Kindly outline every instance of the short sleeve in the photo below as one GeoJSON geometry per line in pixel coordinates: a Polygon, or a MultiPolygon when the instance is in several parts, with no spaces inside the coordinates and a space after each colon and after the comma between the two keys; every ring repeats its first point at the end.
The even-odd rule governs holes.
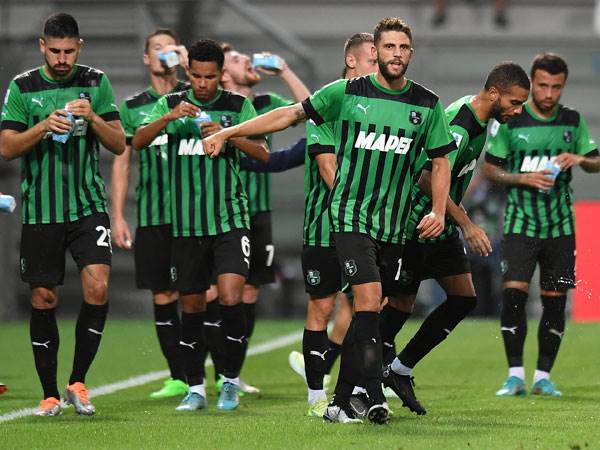
{"type": "Polygon", "coordinates": [[[142,125],[146,125],[154,122],[159,119],[165,114],[169,112],[169,108],[167,104],[166,97],[163,96],[158,100],[150,113],[144,120],[142,125]]]}
{"type": "Polygon", "coordinates": [[[501,124],[497,121],[493,121],[490,127],[486,150],[485,161],[497,166],[501,166],[505,165],[509,154],[509,136],[507,124],[501,124]]]}
{"type": "Polygon", "coordinates": [[[304,110],[309,118],[318,126],[326,122],[335,122],[339,117],[343,100],[345,93],[347,80],[341,79],[324,86],[320,89],[302,103],[304,110]]]}
{"type": "Polygon", "coordinates": [[[270,93],[267,95],[269,95],[273,109],[294,104],[294,102],[279,95],[274,93],[270,93]]]}
{"type": "Polygon", "coordinates": [[[25,131],[28,127],[28,116],[27,109],[24,103],[22,95],[18,86],[14,80],[10,83],[5,96],[1,117],[1,123],[0,127],[2,130],[7,129],[15,130],[20,132],[25,131]]]}
{"type": "Polygon", "coordinates": [[[99,98],[94,111],[97,114],[105,121],[109,122],[110,121],[119,120],[119,111],[115,102],[113,90],[110,82],[107,76],[104,73],[101,78],[99,89],[99,98]]]}
{"type": "Polygon", "coordinates": [[[129,146],[135,133],[135,129],[131,120],[131,116],[129,108],[128,108],[125,100],[120,107],[120,117],[121,123],[125,133],[126,138],[126,142],[129,146]]]}
{"type": "Polygon", "coordinates": [[[452,137],[446,116],[440,101],[438,99],[430,117],[424,145],[424,149],[430,159],[446,155],[456,149],[455,141],[452,137]]]}
{"type": "Polygon", "coordinates": [[[580,121],[577,129],[577,133],[576,148],[575,150],[577,154],[585,156],[596,153],[597,154],[598,147],[593,138],[590,134],[586,123],[583,117],[580,115],[580,121]]]}
{"type": "Polygon", "coordinates": [[[312,157],[318,154],[327,153],[335,153],[335,148],[333,123],[329,122],[318,126],[311,120],[306,123],[307,148],[308,154],[312,157]]]}
{"type": "Polygon", "coordinates": [[[240,123],[245,122],[254,118],[257,117],[257,113],[254,107],[251,102],[251,101],[246,98],[245,98],[240,112],[239,121],[240,123]]]}

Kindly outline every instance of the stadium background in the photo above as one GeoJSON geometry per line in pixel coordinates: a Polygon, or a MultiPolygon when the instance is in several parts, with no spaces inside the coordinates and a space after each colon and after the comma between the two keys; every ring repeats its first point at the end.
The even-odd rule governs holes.
{"type": "MultiPolygon", "coordinates": [[[[572,105],[584,114],[593,135],[600,139],[600,41],[594,33],[594,0],[513,0],[508,7],[509,28],[497,29],[492,24],[492,2],[487,0],[449,1],[448,22],[442,29],[431,29],[432,4],[427,0],[318,0],[284,1],[273,0],[133,1],[44,1],[26,0],[17,2],[2,0],[0,6],[0,99],[12,76],[43,63],[37,42],[44,19],[53,11],[70,12],[78,21],[85,44],[79,62],[105,70],[113,85],[117,102],[145,87],[148,82],[147,70],[142,63],[144,36],[158,26],[167,26],[176,30],[185,45],[202,36],[230,42],[239,50],[250,53],[267,50],[280,54],[311,90],[339,77],[343,67],[342,44],[354,32],[369,31],[380,18],[389,15],[404,17],[413,28],[415,53],[407,75],[437,92],[445,105],[457,98],[480,89],[488,70],[497,62],[510,59],[528,68],[534,55],[542,51],[554,51],[563,55],[569,64],[570,76],[562,103],[572,105]]],[[[274,234],[280,281],[262,292],[258,316],[301,317],[306,309],[300,267],[301,234],[303,207],[303,167],[272,177],[274,234]]],[[[29,308],[29,292],[18,276],[20,222],[18,209],[12,216],[0,216],[0,319],[10,320],[24,317],[29,308]]],[[[109,295],[111,314],[135,318],[151,313],[150,293],[134,289],[133,255],[115,248],[109,295]]],[[[61,310],[63,314],[74,313],[80,302],[80,284],[75,266],[68,257],[65,285],[61,290],[61,310]]],[[[597,178],[576,169],[573,183],[576,199],[600,200],[597,178]]],[[[0,166],[0,191],[19,196],[19,161],[8,163],[1,161],[0,166]]],[[[305,127],[299,126],[274,136],[274,150],[286,145],[302,136],[305,127]]],[[[275,77],[265,77],[257,91],[274,91],[288,97],[286,87],[275,77]]],[[[136,170],[132,169],[127,213],[130,226],[134,227],[136,170]]],[[[111,153],[102,152],[102,173],[110,192],[111,153]]],[[[428,301],[439,296],[430,284],[421,289],[421,299],[428,301]]],[[[498,305],[490,304],[486,312],[494,314],[498,305]]],[[[529,302],[534,314],[538,302],[529,302]]]]}

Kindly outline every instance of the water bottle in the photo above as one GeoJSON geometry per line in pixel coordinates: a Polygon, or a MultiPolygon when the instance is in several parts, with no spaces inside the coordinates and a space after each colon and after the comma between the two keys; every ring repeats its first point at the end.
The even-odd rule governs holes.
{"type": "Polygon", "coordinates": [[[64,145],[71,135],[73,128],[74,122],[75,122],[73,114],[71,112],[67,111],[67,118],[71,123],[71,128],[69,132],[63,134],[57,133],[52,133],[52,137],[53,141],[63,143],[64,145]]]}
{"type": "MultiPolygon", "coordinates": [[[[546,174],[546,175],[550,180],[555,181],[557,177],[561,171],[562,170],[560,166],[553,161],[555,160],[548,160],[546,164],[544,169],[551,172],[550,174],[546,174]]],[[[548,194],[547,193],[551,190],[550,189],[546,190],[540,189],[539,192],[548,194]]]]}
{"type": "Polygon", "coordinates": [[[167,68],[171,68],[176,66],[180,63],[178,54],[174,51],[170,51],[168,52],[163,52],[159,53],[158,57],[162,65],[167,68]]]}
{"type": "Polygon", "coordinates": [[[212,122],[212,119],[210,115],[203,111],[200,111],[193,119],[193,120],[196,124],[200,133],[200,135],[202,135],[202,131],[201,124],[204,122],[212,122]]]}
{"type": "Polygon", "coordinates": [[[252,63],[254,68],[263,68],[269,70],[274,70],[279,71],[282,67],[282,60],[278,55],[272,54],[258,53],[253,54],[252,63]]]}
{"type": "Polygon", "coordinates": [[[4,194],[0,194],[0,211],[6,213],[12,213],[16,207],[16,203],[14,197],[4,194]]]}

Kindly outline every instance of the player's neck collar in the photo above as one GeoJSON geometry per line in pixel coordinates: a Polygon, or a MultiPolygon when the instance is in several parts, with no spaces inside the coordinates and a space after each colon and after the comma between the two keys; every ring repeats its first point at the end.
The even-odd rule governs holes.
{"type": "Polygon", "coordinates": [[[48,82],[56,84],[62,84],[67,83],[73,79],[78,71],[80,66],[76,64],[75,64],[72,71],[71,72],[66,78],[58,80],[52,78],[48,75],[47,75],[45,70],[45,66],[41,66],[39,69],[40,75],[41,73],[42,78],[48,82]]]}
{"type": "Polygon", "coordinates": [[[386,93],[392,94],[396,95],[405,93],[409,89],[412,84],[412,80],[406,78],[406,83],[403,88],[398,90],[387,88],[382,85],[377,81],[375,73],[371,73],[369,76],[370,80],[376,88],[386,93]]]}
{"type": "Polygon", "coordinates": [[[561,106],[560,104],[557,104],[553,113],[550,117],[543,117],[536,113],[530,105],[530,102],[534,102],[531,99],[525,103],[524,107],[528,114],[529,114],[536,120],[542,122],[550,122],[554,121],[557,117],[560,110],[561,106]]]}

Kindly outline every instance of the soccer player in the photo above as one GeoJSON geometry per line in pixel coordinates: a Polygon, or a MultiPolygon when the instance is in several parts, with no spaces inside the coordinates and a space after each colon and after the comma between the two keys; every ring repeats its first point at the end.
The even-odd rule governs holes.
{"type": "Polygon", "coordinates": [[[531,69],[531,97],[525,105],[523,113],[504,124],[492,128],[485,159],[484,173],[493,181],[507,186],[507,204],[504,217],[504,238],[502,243],[503,299],[501,318],[501,328],[509,369],[508,378],[496,395],[501,396],[526,395],[523,349],[527,330],[525,304],[528,297],[529,284],[537,262],[540,266],[541,299],[543,310],[538,329],[538,353],[537,366],[533,378],[532,394],[555,396],[562,395],[550,380],[550,372],[555,361],[565,329],[565,311],[567,291],[575,286],[574,270],[575,256],[574,216],[572,206],[573,191],[570,185],[573,167],[578,165],[586,172],[600,172],[600,157],[596,143],[590,135],[584,119],[579,112],[559,103],[567,81],[568,67],[564,59],[552,52],[535,56],[531,69]]]}
{"type": "Polygon", "coordinates": [[[418,289],[422,279],[435,278],[447,295],[447,299],[429,314],[415,335],[383,372],[383,384],[393,389],[411,411],[421,414],[426,412],[414,395],[412,373],[414,366],[445,339],[461,320],[465,318],[476,305],[476,295],[472,280],[469,261],[458,233],[458,226],[470,250],[485,257],[493,250],[484,231],[472,222],[460,204],[470,182],[486,139],[488,121],[493,118],[502,123],[520,113],[529,93],[530,83],[526,72],[517,64],[506,62],[494,67],[488,75],[484,86],[477,94],[462,97],[447,107],[446,116],[458,149],[449,156],[452,166],[450,196],[447,202],[447,213],[451,218],[441,235],[434,239],[420,240],[416,228],[422,218],[431,208],[431,166],[424,156],[416,163],[421,173],[420,182],[414,185],[412,191],[412,209],[408,220],[405,234],[406,244],[398,274],[402,294],[390,299],[381,314],[380,328],[384,353],[392,348],[395,336],[412,313],[418,289]]]}
{"type": "MultiPolygon", "coordinates": [[[[334,307],[338,292],[342,290],[342,269],[339,265],[328,216],[328,197],[333,184],[337,166],[335,153],[334,122],[328,122],[319,126],[309,121],[306,128],[307,144],[305,162],[305,203],[303,237],[302,266],[306,292],[309,296],[303,340],[303,353],[293,352],[288,356],[292,368],[305,377],[308,387],[308,417],[323,417],[328,404],[327,398],[324,388],[324,377],[329,373],[340,352],[342,343],[352,317],[352,307],[347,297],[343,293],[331,338],[328,338],[327,326],[334,307]]],[[[343,73],[344,78],[349,79],[366,76],[375,71],[378,64],[373,53],[373,35],[369,33],[357,33],[349,38],[344,45],[345,67],[343,73]]]]}
{"type": "Polygon", "coordinates": [[[22,280],[31,286],[31,308],[30,334],[36,369],[42,385],[44,397],[36,414],[42,416],[56,416],[61,414],[60,397],[56,382],[59,336],[55,315],[58,302],[58,286],[64,282],[65,252],[69,250],[79,269],[83,290],[83,300],[75,331],[75,350],[73,367],[64,396],[65,402],[73,404],[78,414],[93,415],[96,407],[89,401],[85,377],[98,349],[103,332],[108,309],[107,291],[111,258],[111,233],[103,181],[99,171],[99,144],[118,155],[125,150],[125,138],[109,80],[103,72],[76,63],[83,45],[76,20],[68,14],[58,13],[47,18],[39,45],[45,64],[15,77],[9,85],[2,115],[0,139],[0,153],[6,160],[21,158],[22,188],[22,231],[20,264],[22,280]]]}
{"type": "Polygon", "coordinates": [[[158,136],[168,147],[172,226],[171,279],[174,288],[179,292],[182,307],[181,334],[180,344],[189,391],[177,409],[181,411],[191,411],[206,408],[204,367],[201,363],[205,349],[203,323],[205,319],[206,295],[212,270],[218,277],[218,285],[225,340],[224,383],[217,405],[219,409],[228,410],[235,409],[239,405],[238,382],[245,349],[246,324],[241,302],[243,289],[250,262],[249,218],[246,195],[239,173],[240,150],[255,159],[268,160],[268,149],[264,139],[233,139],[219,158],[207,158],[202,146],[201,136],[209,136],[228,126],[232,126],[256,116],[254,108],[249,100],[242,96],[219,88],[224,56],[221,47],[214,41],[207,39],[195,42],[188,50],[190,89],[162,97],[133,137],[132,144],[135,149],[147,148],[158,136]]]}
{"type": "MultiPolygon", "coordinates": [[[[180,322],[177,304],[177,294],[171,290],[170,274],[171,218],[168,163],[165,146],[152,145],[139,152],[139,182],[136,190],[137,216],[138,225],[135,234],[135,252],[136,284],[139,289],[149,289],[152,293],[156,331],[162,352],[167,361],[171,376],[160,390],[150,394],[150,398],[165,398],[184,395],[187,389],[179,345],[180,335],[180,322]]],[[[127,147],[124,153],[114,158],[112,170],[112,235],[116,247],[128,250],[132,249],[132,237],[124,212],[128,189],[131,155],[131,141],[135,131],[149,114],[160,97],[169,93],[187,89],[189,85],[177,79],[176,66],[169,68],[160,61],[159,54],[176,51],[183,65],[187,65],[187,49],[178,45],[177,35],[170,29],[159,28],[146,36],[143,60],[150,73],[150,86],[125,100],[120,107],[121,121],[125,131],[127,147]]]]}
{"type": "Polygon", "coordinates": [[[355,313],[343,343],[340,374],[333,399],[324,416],[327,420],[346,423],[357,421],[348,404],[354,386],[361,384],[366,388],[371,404],[367,416],[374,423],[387,423],[389,412],[381,386],[382,360],[379,331],[379,314],[381,298],[398,294],[398,272],[402,255],[401,240],[405,221],[410,209],[410,190],[413,166],[422,150],[432,159],[433,208],[418,226],[422,238],[435,237],[444,229],[445,205],[450,183],[450,168],[446,154],[456,149],[440,101],[435,94],[404,76],[413,53],[411,28],[400,18],[384,18],[375,27],[373,56],[377,55],[378,73],[350,80],[342,79],[329,84],[302,103],[276,109],[244,124],[230,128],[204,139],[204,151],[213,158],[217,158],[226,140],[238,137],[278,131],[309,117],[318,125],[335,121],[335,144],[338,150],[338,165],[330,199],[329,214],[339,262],[353,290],[355,313]]]}

